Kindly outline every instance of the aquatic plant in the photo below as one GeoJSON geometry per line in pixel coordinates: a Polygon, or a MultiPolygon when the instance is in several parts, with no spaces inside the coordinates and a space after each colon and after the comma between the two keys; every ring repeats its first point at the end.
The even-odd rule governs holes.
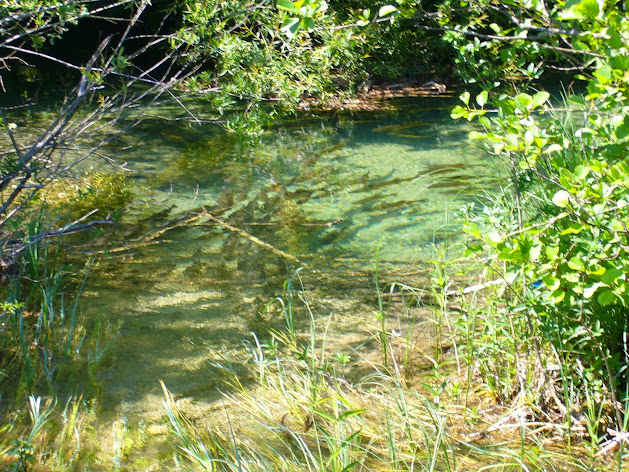
{"type": "Polygon", "coordinates": [[[100,362],[109,345],[101,346],[111,335],[106,329],[88,329],[80,318],[78,304],[90,270],[89,263],[82,272],[61,264],[60,245],[56,242],[38,239],[38,232],[32,234],[33,243],[22,254],[17,263],[16,272],[7,278],[7,285],[1,293],[4,302],[0,305],[0,387],[2,391],[0,406],[0,464],[9,470],[22,471],[44,466],[48,470],[70,470],[82,458],[82,440],[86,407],[81,393],[69,396],[62,410],[58,405],[59,386],[69,379],[73,380],[72,390],[76,392],[89,392],[93,387],[93,379],[100,362]],[[20,406],[28,400],[28,416],[20,406]],[[45,391],[48,395],[45,399],[33,393],[45,391]],[[93,349],[97,358],[90,359],[93,349]]]}
{"type": "Polygon", "coordinates": [[[81,397],[70,397],[67,401],[63,410],[59,411],[58,405],[51,398],[43,399],[42,397],[28,396],[28,417],[23,411],[19,410],[6,414],[0,421],[0,465],[5,470],[13,472],[20,472],[32,470],[41,470],[42,466],[48,470],[63,471],[72,470],[81,457],[81,439],[85,409],[85,405],[81,397]]]}

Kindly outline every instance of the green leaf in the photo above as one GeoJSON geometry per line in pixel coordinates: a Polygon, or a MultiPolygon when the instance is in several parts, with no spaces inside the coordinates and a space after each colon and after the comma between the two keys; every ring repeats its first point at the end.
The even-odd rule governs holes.
{"type": "Polygon", "coordinates": [[[604,284],[600,283],[597,282],[590,286],[585,288],[583,291],[583,294],[584,298],[588,299],[592,298],[592,297],[599,287],[604,286],[604,284]]]}
{"type": "Polygon", "coordinates": [[[467,117],[469,113],[468,110],[462,107],[457,105],[451,112],[450,116],[452,117],[450,118],[457,119],[467,117]]]}
{"type": "MultiPolygon", "coordinates": [[[[572,95],[568,97],[568,101],[571,103],[578,105],[585,106],[586,103],[584,97],[579,95],[572,95]]],[[[584,79],[586,79],[585,76],[584,79]]]]}
{"type": "Polygon", "coordinates": [[[362,414],[367,410],[364,409],[360,409],[356,410],[351,410],[344,413],[338,417],[338,421],[344,420],[351,417],[362,414]]]}
{"type": "Polygon", "coordinates": [[[552,302],[556,304],[560,303],[565,297],[565,293],[563,290],[559,289],[552,293],[551,298],[552,302]]]}
{"type": "Polygon", "coordinates": [[[561,236],[571,234],[577,234],[581,232],[584,228],[584,225],[579,223],[571,223],[569,227],[563,230],[560,234],[561,236]]]}
{"type": "Polygon", "coordinates": [[[467,106],[469,106],[470,94],[470,93],[466,91],[459,96],[459,99],[467,106]]]}
{"type": "Polygon", "coordinates": [[[485,90],[484,89],[481,93],[476,96],[476,101],[479,106],[482,107],[487,103],[488,96],[488,92],[485,90]]]}
{"type": "Polygon", "coordinates": [[[584,180],[590,172],[590,168],[588,166],[582,165],[578,165],[574,170],[574,174],[577,180],[584,180]]]}
{"type": "Polygon", "coordinates": [[[597,0],[568,0],[565,5],[565,9],[559,13],[559,19],[564,20],[582,20],[586,18],[595,19],[600,13],[600,8],[597,0]]]}
{"type": "Polygon", "coordinates": [[[313,409],[313,411],[325,419],[332,422],[336,422],[337,420],[336,418],[328,413],[321,410],[315,409],[313,409]]]}
{"type": "Polygon", "coordinates": [[[501,252],[497,255],[499,260],[507,261],[520,262],[524,260],[522,253],[509,251],[505,251],[501,252]]]}
{"type": "Polygon", "coordinates": [[[550,98],[550,94],[548,92],[542,91],[537,93],[532,97],[532,100],[531,109],[534,109],[542,105],[550,98]]]}
{"type": "Polygon", "coordinates": [[[616,296],[612,291],[608,290],[607,290],[600,293],[597,298],[598,303],[602,306],[607,306],[613,303],[616,297],[616,296]]]}
{"type": "Polygon", "coordinates": [[[585,270],[585,265],[582,259],[576,256],[571,258],[568,262],[568,267],[569,267],[574,270],[581,271],[585,270]]]}
{"type": "Polygon", "coordinates": [[[559,252],[559,247],[557,246],[547,246],[545,250],[546,255],[550,260],[554,260],[557,256],[559,252]]]}
{"type": "Polygon", "coordinates": [[[533,100],[533,98],[529,95],[525,93],[521,93],[516,96],[514,100],[517,108],[524,111],[526,110],[530,110],[532,106],[533,100]]]}
{"type": "Polygon", "coordinates": [[[593,264],[588,268],[587,273],[594,276],[602,276],[606,271],[606,269],[598,264],[593,264]]]}
{"type": "Polygon", "coordinates": [[[383,5],[379,10],[378,15],[379,17],[383,17],[391,14],[397,11],[396,7],[392,5],[383,5]]]}
{"type": "Polygon", "coordinates": [[[464,226],[464,231],[469,234],[479,239],[481,239],[480,229],[476,223],[470,223],[464,226]]]}
{"type": "Polygon", "coordinates": [[[343,468],[341,472],[348,472],[355,467],[362,463],[359,461],[355,461],[345,466],[347,467],[343,468]]]}
{"type": "Polygon", "coordinates": [[[578,283],[580,279],[578,274],[574,272],[569,272],[562,274],[560,277],[567,282],[574,284],[578,283]]]}
{"type": "Polygon", "coordinates": [[[303,18],[301,22],[302,26],[306,28],[309,31],[313,30],[315,26],[315,24],[314,19],[310,17],[305,17],[307,18],[303,18]]]}
{"type": "Polygon", "coordinates": [[[619,141],[629,136],[629,115],[626,116],[625,116],[622,123],[617,127],[616,131],[616,135],[619,141]]]}
{"type": "Polygon", "coordinates": [[[600,13],[600,9],[599,4],[597,0],[581,0],[577,7],[578,10],[584,17],[592,19],[597,18],[600,13]]]}
{"type": "Polygon", "coordinates": [[[610,38],[605,41],[611,48],[616,49],[623,47],[623,39],[619,32],[613,28],[609,27],[606,33],[608,36],[610,38]]]}
{"type": "Polygon", "coordinates": [[[557,206],[563,208],[567,207],[569,203],[571,197],[570,193],[564,190],[559,190],[561,191],[556,192],[552,199],[553,203],[557,206]]]}
{"type": "Polygon", "coordinates": [[[295,14],[301,14],[301,11],[294,5],[292,1],[288,0],[277,0],[277,8],[283,10],[288,11],[295,14]]]}
{"type": "Polygon", "coordinates": [[[613,284],[624,274],[624,270],[614,269],[608,269],[601,277],[601,281],[608,285],[612,285],[613,284]]]}
{"type": "Polygon", "coordinates": [[[612,77],[612,68],[607,64],[602,64],[595,70],[593,74],[600,83],[602,85],[606,84],[610,82],[612,77]]]}
{"type": "Polygon", "coordinates": [[[541,245],[535,245],[530,248],[528,258],[529,261],[534,261],[538,260],[541,252],[541,245]]]}
{"type": "Polygon", "coordinates": [[[320,14],[324,12],[328,9],[328,5],[326,1],[321,0],[314,10],[313,14],[320,14]]]}
{"type": "Polygon", "coordinates": [[[287,18],[282,24],[281,30],[287,37],[291,38],[298,32],[301,26],[301,22],[299,18],[287,18]]]}
{"type": "Polygon", "coordinates": [[[543,278],[543,281],[547,288],[552,291],[556,291],[560,286],[560,280],[550,275],[543,278]]]}
{"type": "Polygon", "coordinates": [[[489,231],[486,236],[489,240],[490,241],[494,243],[498,243],[502,242],[503,238],[501,234],[496,231],[489,231]]]}
{"type": "Polygon", "coordinates": [[[480,124],[486,128],[490,128],[491,127],[491,123],[489,119],[485,116],[480,116],[479,119],[480,124]]]}
{"type": "Polygon", "coordinates": [[[560,145],[556,143],[553,143],[545,149],[545,153],[546,152],[550,154],[551,153],[560,151],[564,149],[563,146],[560,145]]]}

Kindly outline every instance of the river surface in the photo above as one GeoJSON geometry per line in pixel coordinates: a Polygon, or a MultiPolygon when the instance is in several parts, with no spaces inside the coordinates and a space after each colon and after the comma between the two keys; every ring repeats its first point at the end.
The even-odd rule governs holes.
{"type": "MultiPolygon", "coordinates": [[[[100,386],[97,431],[112,458],[120,441],[112,424],[148,425],[159,421],[163,414],[160,378],[191,412],[200,416],[219,396],[211,364],[225,355],[236,358],[244,340],[254,333],[264,339],[268,328],[281,329],[285,318],[276,310],[266,310],[268,302],[281,295],[284,283],[298,269],[316,317],[328,326],[331,349],[350,350],[366,340],[374,330],[375,288],[374,277],[377,258],[382,280],[421,283],[417,276],[437,252],[456,245],[460,233],[455,214],[462,206],[478,200],[497,182],[496,169],[485,153],[466,139],[471,125],[453,122],[448,116],[453,103],[441,97],[394,101],[391,110],[315,117],[302,116],[268,130],[257,145],[249,145],[228,136],[212,125],[196,125],[174,120],[149,119],[125,135],[114,150],[117,160],[126,161],[130,177],[142,191],[123,220],[109,251],[99,256],[82,298],[82,310],[87,319],[105,326],[114,334],[106,361],[96,373],[100,386]],[[195,219],[204,209],[230,227],[204,217],[195,219]]],[[[297,310],[298,330],[305,314],[301,308],[297,310]]]]}

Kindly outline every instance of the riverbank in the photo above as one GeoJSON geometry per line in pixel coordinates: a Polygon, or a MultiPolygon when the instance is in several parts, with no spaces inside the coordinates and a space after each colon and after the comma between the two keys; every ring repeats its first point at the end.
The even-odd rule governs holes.
{"type": "Polygon", "coordinates": [[[330,97],[323,101],[315,97],[311,98],[302,98],[298,106],[299,111],[367,111],[386,110],[391,107],[390,99],[404,98],[433,97],[437,96],[446,97],[455,97],[455,88],[449,88],[443,83],[430,80],[421,82],[412,81],[396,82],[375,85],[365,84],[361,86],[356,94],[349,98],[330,97]]]}

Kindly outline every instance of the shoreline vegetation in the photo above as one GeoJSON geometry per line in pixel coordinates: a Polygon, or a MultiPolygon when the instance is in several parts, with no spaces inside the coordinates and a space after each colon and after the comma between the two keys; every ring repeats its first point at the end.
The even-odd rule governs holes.
{"type": "Polygon", "coordinates": [[[364,84],[355,95],[348,98],[333,98],[324,102],[316,98],[302,98],[296,109],[301,112],[316,111],[348,111],[352,112],[381,110],[386,109],[390,106],[389,100],[397,98],[410,98],[435,96],[448,97],[454,97],[454,91],[448,89],[445,84],[431,80],[427,81],[415,81],[393,82],[375,85],[364,84]]]}
{"type": "MultiPolygon", "coordinates": [[[[5,137],[0,152],[0,469],[12,471],[153,470],[258,471],[525,471],[625,471],[629,441],[629,280],[629,19],[626,2],[587,0],[436,1],[426,6],[411,0],[390,3],[312,0],[173,2],[71,0],[67,1],[0,1],[0,66],[14,103],[0,110],[0,130],[5,137]],[[132,184],[124,179],[125,166],[107,150],[158,103],[176,103],[191,124],[215,123],[251,144],[277,118],[301,110],[370,110],[392,97],[450,94],[441,81],[415,82],[407,77],[449,77],[461,83],[460,103],[450,111],[453,119],[479,123],[470,136],[509,170],[500,189],[460,213],[466,240],[461,258],[446,257],[446,248],[436,247],[426,286],[411,287],[402,279],[383,282],[376,256],[373,313],[364,313],[372,331],[359,350],[329,351],[330,324],[312,308],[298,269],[286,280],[281,296],[263,306],[285,320],[285,327],[242,340],[247,350],[242,359],[214,355],[208,375],[214,375],[224,397],[212,418],[191,418],[163,382],[164,414],[161,424],[127,425],[124,418],[112,425],[113,443],[107,452],[93,427],[103,378],[98,374],[116,361],[110,352],[116,327],[106,322],[89,325],[81,318],[80,301],[93,261],[85,260],[81,269],[68,266],[63,241],[102,237],[133,199],[132,184]],[[31,128],[11,122],[13,107],[23,108],[26,124],[35,119],[29,107],[40,98],[51,98],[57,85],[65,89],[62,104],[31,128]],[[586,84],[583,94],[566,89],[558,106],[537,85],[547,69],[586,84]],[[208,114],[202,119],[185,106],[179,93],[197,96],[208,114]],[[95,158],[105,163],[112,173],[84,171],[95,158]]],[[[295,257],[213,215],[211,222],[287,259],[295,257]]]]}

